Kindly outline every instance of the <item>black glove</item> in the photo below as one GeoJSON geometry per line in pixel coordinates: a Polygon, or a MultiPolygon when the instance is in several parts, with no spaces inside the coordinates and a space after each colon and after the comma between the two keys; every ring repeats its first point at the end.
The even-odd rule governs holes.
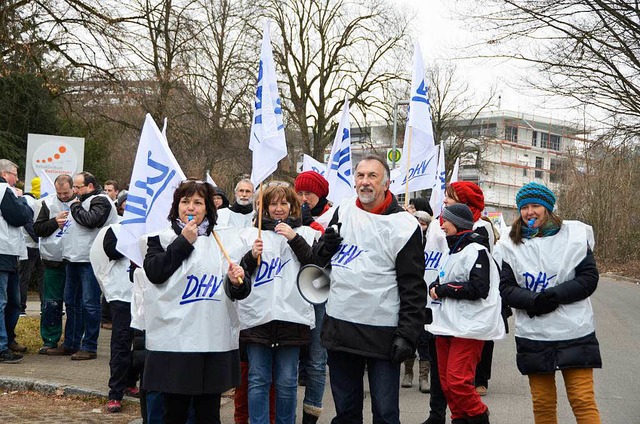
{"type": "Polygon", "coordinates": [[[527,310],[528,315],[531,318],[542,315],[547,314],[555,310],[559,306],[558,302],[552,299],[550,295],[544,292],[540,292],[534,300],[534,308],[527,310]]]}
{"type": "Polygon", "coordinates": [[[304,226],[308,226],[312,223],[315,222],[311,213],[311,209],[307,203],[303,203],[301,207],[302,217],[302,223],[304,226]]]}
{"type": "Polygon", "coordinates": [[[339,246],[343,239],[333,226],[326,229],[322,239],[323,239],[326,250],[332,254],[336,252],[339,246]]]}
{"type": "Polygon", "coordinates": [[[408,359],[414,358],[415,354],[414,349],[407,340],[400,336],[396,336],[393,341],[391,348],[391,361],[395,363],[401,363],[408,359]]]}

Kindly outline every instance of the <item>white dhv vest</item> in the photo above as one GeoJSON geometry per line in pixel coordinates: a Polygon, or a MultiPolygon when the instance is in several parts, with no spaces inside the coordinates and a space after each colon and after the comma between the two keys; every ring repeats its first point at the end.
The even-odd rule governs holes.
{"type": "MultiPolygon", "coordinates": [[[[238,349],[239,343],[239,322],[237,308],[237,303],[228,298],[224,289],[224,282],[229,264],[225,259],[213,236],[199,236],[193,245],[194,249],[190,255],[173,274],[163,284],[153,284],[147,280],[143,273],[136,272],[136,278],[144,277],[142,306],[138,300],[132,303],[132,314],[136,321],[139,310],[144,310],[144,321],[136,325],[146,327],[146,346],[148,350],[176,352],[225,352],[238,349]]],[[[242,247],[236,229],[221,229],[215,228],[233,263],[238,263],[242,253],[242,247]]],[[[165,250],[178,237],[171,227],[159,233],[160,243],[165,250]]]]}
{"type": "MultiPolygon", "coordinates": [[[[2,215],[0,210],[0,254],[6,255],[17,256],[23,258],[27,258],[27,253],[24,235],[20,227],[14,227],[8,224],[2,215]]],[[[13,189],[6,183],[0,183],[0,203],[1,203],[7,191],[13,189]]]]}
{"type": "MultiPolygon", "coordinates": [[[[434,335],[451,336],[480,340],[496,340],[504,338],[506,334],[504,324],[501,315],[501,301],[499,291],[499,284],[500,280],[498,268],[488,251],[489,264],[490,288],[486,299],[471,300],[448,298],[447,297],[435,300],[428,298],[427,306],[433,310],[433,323],[424,327],[434,335]]],[[[459,252],[448,256],[447,260],[441,264],[440,269],[445,274],[440,280],[441,284],[469,281],[470,272],[478,257],[479,251],[488,249],[477,243],[471,243],[459,252]]]]}
{"type": "MultiPolygon", "coordinates": [[[[594,249],[593,229],[580,221],[563,221],[562,227],[556,235],[523,240],[523,244],[515,245],[509,237],[502,237],[497,246],[501,258],[510,265],[519,286],[532,291],[540,292],[574,278],[576,266],[586,257],[588,247],[594,249]]],[[[525,310],[515,309],[515,336],[528,339],[542,341],[551,341],[568,340],[585,336],[595,331],[595,325],[590,298],[572,303],[560,305],[556,310],[550,313],[530,318],[525,310]]]]}
{"type": "MultiPolygon", "coordinates": [[[[68,218],[62,229],[58,228],[54,233],[49,236],[40,238],[40,250],[41,258],[45,260],[59,262],[63,261],[63,246],[64,240],[68,239],[68,229],[72,221],[68,218]]],[[[55,194],[46,197],[42,202],[46,205],[49,210],[49,219],[55,218],[58,213],[70,210],[69,203],[60,201],[55,194]]]]}
{"type": "Polygon", "coordinates": [[[216,227],[224,228],[227,227],[234,227],[240,229],[251,227],[253,219],[254,213],[242,214],[231,211],[229,208],[217,209],[217,216],[216,227]]]}
{"type": "Polygon", "coordinates": [[[129,270],[130,262],[128,258],[124,257],[118,260],[110,260],[104,250],[103,243],[107,231],[111,227],[117,239],[122,225],[118,223],[100,229],[90,250],[90,257],[92,268],[102,291],[105,297],[108,302],[114,301],[131,302],[133,285],[129,279],[129,270]]]}
{"type": "MultiPolygon", "coordinates": [[[[315,323],[315,316],[313,306],[304,300],[297,287],[297,277],[300,267],[300,263],[284,236],[271,231],[262,230],[261,235],[264,247],[260,264],[252,276],[252,292],[239,306],[241,329],[252,328],[276,320],[307,325],[314,329],[315,323]]],[[[245,252],[249,251],[258,236],[258,228],[248,228],[241,231],[241,238],[245,247],[245,252]]],[[[304,226],[293,229],[311,246],[320,233],[309,227],[304,226]]]]}
{"type": "MultiPolygon", "coordinates": [[[[90,262],[89,251],[91,246],[100,228],[91,229],[78,224],[74,219],[71,212],[68,216],[71,222],[67,230],[66,240],[63,244],[63,259],[73,263],[86,262],[90,262]]],[[[103,227],[117,222],[118,216],[114,205],[106,194],[99,194],[90,196],[82,202],[82,206],[86,212],[90,209],[90,204],[94,197],[98,196],[102,196],[109,200],[111,207],[109,216],[103,227]]]]}
{"type": "Polygon", "coordinates": [[[338,250],[331,260],[331,272],[330,291],[325,312],[331,317],[358,324],[395,327],[398,323],[400,304],[395,264],[397,255],[418,228],[418,221],[409,213],[401,212],[385,215],[372,214],[357,207],[355,196],[342,201],[338,209],[339,221],[341,223],[340,234],[343,240],[338,250]]]}

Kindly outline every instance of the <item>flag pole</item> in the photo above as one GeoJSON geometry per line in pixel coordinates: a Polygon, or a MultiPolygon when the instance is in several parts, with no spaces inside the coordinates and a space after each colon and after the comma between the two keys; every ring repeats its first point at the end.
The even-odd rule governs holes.
{"type": "MultiPolygon", "coordinates": [[[[259,193],[258,214],[258,239],[261,239],[262,216],[263,206],[263,198],[262,181],[259,185],[259,193]]],[[[257,265],[259,266],[261,261],[261,255],[258,255],[257,261],[257,265]]]]}
{"type": "Polygon", "coordinates": [[[408,143],[407,154],[407,170],[406,181],[405,194],[404,205],[405,209],[408,208],[409,202],[409,175],[411,168],[410,163],[411,152],[412,130],[412,126],[410,126],[409,131],[407,143],[408,143]]]}
{"type": "MultiPolygon", "coordinates": [[[[219,247],[228,263],[231,264],[233,263],[230,258],[220,239],[218,235],[215,231],[211,231],[219,247]]],[[[238,280],[239,284],[243,284],[243,282],[242,278],[238,277],[238,280]]]]}

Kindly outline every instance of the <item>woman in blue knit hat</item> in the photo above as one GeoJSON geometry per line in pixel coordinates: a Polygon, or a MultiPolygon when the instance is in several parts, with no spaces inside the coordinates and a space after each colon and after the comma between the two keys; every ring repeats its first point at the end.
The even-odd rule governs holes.
{"type": "Polygon", "coordinates": [[[601,368],[601,359],[590,298],[597,286],[599,275],[592,251],[594,244],[592,227],[578,221],[564,221],[553,212],[556,200],[555,195],[546,186],[533,182],[522,187],[516,195],[516,202],[520,215],[513,224],[508,238],[501,239],[497,246],[497,255],[502,259],[500,293],[508,305],[515,309],[516,362],[520,373],[528,376],[532,398],[535,423],[557,423],[557,400],[555,372],[561,371],[569,400],[578,424],[601,423],[595,399],[593,377],[593,368],[601,368]]]}

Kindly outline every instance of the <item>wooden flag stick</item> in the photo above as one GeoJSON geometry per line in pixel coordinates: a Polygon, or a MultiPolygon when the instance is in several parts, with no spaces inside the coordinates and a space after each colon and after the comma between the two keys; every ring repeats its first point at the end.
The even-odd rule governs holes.
{"type": "MultiPolygon", "coordinates": [[[[214,230],[212,233],[215,239],[225,258],[228,262],[230,264],[232,264],[232,262],[218,235],[214,230]]],[[[238,280],[239,284],[243,284],[243,282],[242,278],[238,277],[238,280]]]]}
{"type": "Polygon", "coordinates": [[[407,165],[406,184],[405,193],[404,206],[407,210],[409,203],[409,173],[411,169],[411,164],[410,160],[411,154],[412,129],[413,127],[409,127],[409,133],[407,143],[408,143],[407,156],[407,165]]]}
{"type": "MultiPolygon", "coordinates": [[[[263,196],[262,183],[260,183],[259,188],[259,193],[258,214],[258,239],[261,239],[262,213],[263,209],[263,196]]],[[[259,267],[261,260],[261,255],[259,255],[257,259],[257,264],[259,267]]]]}

